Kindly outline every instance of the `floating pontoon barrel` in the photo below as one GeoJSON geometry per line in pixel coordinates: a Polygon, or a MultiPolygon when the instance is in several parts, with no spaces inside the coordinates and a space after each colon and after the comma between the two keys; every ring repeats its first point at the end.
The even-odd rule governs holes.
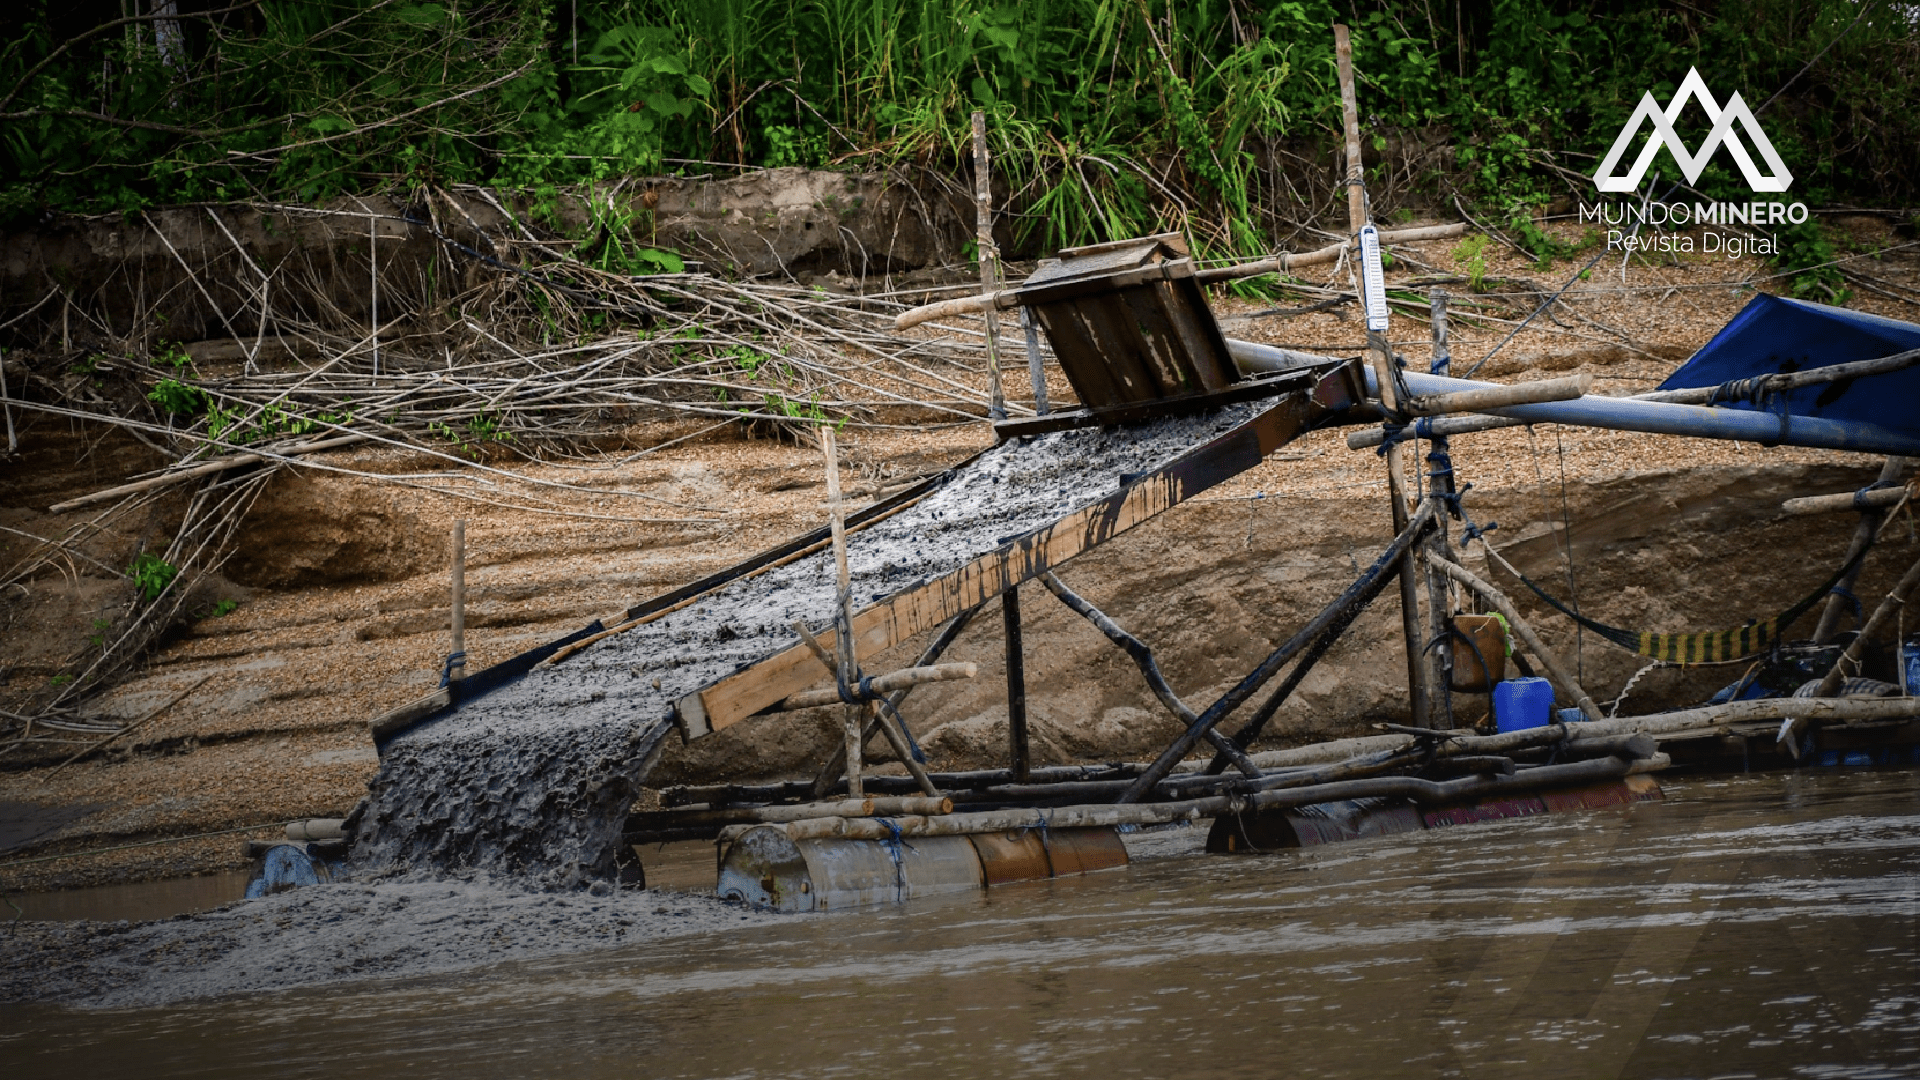
{"type": "Polygon", "coordinates": [[[783,912],[838,910],[1055,876],[1071,876],[1127,865],[1127,853],[1113,828],[1027,829],[971,835],[917,836],[897,840],[793,839],[779,826],[760,826],[745,831],[722,853],[716,892],[722,898],[783,912]]]}
{"type": "Polygon", "coordinates": [[[1423,831],[1422,813],[1411,803],[1401,799],[1367,798],[1216,817],[1207,839],[1208,852],[1228,853],[1310,847],[1371,837],[1423,831]]]}

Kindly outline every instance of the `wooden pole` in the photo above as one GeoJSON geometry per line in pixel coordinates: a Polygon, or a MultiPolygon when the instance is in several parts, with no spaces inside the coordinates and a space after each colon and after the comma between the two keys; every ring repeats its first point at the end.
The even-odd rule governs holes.
{"type": "MultiPolygon", "coordinates": [[[[914,668],[923,668],[934,664],[985,605],[968,609],[948,622],[914,664],[914,668]]],[[[816,777],[812,789],[814,799],[824,798],[844,769],[844,750],[836,750],[827,764],[816,777]]],[[[891,714],[900,724],[903,736],[910,736],[899,709],[915,686],[909,685],[894,691],[888,695],[885,711],[891,714]]],[[[878,717],[869,723],[862,737],[864,741],[878,724],[878,717]]]]}
{"type": "Polygon", "coordinates": [[[1015,783],[1027,783],[1031,772],[1030,751],[1027,722],[1021,618],[1016,584],[1002,593],[1002,612],[1005,625],[1005,655],[1008,705],[1010,764],[1015,783]]]}
{"type": "MultiPolygon", "coordinates": [[[[907,668],[870,678],[870,689],[873,694],[885,696],[895,691],[928,683],[970,679],[977,675],[977,665],[970,663],[955,663],[907,668]]],[[[790,696],[764,710],[768,712],[781,712],[823,707],[841,702],[837,689],[804,691],[790,696]]],[[[864,694],[856,693],[855,696],[865,698],[864,694]]]]}
{"type": "MultiPolygon", "coordinates": [[[[881,710],[881,701],[870,698],[846,704],[847,709],[856,711],[862,719],[857,738],[862,748],[876,726],[881,730],[902,763],[926,796],[935,796],[939,794],[922,764],[916,759],[902,728],[897,731],[894,725],[886,722],[881,710]]],[[[844,700],[855,695],[843,692],[859,674],[857,669],[844,681],[840,679],[840,661],[826,651],[802,620],[797,620],[791,626],[815,656],[833,675],[841,687],[831,691],[831,698],[819,702],[823,705],[844,700]]],[[[815,797],[820,799],[831,786],[832,777],[839,772],[837,768],[815,781],[815,797]]],[[[845,761],[844,748],[836,760],[845,761]]]]}
{"type": "MultiPolygon", "coordinates": [[[[10,400],[4,407],[5,420],[7,432],[7,452],[10,457],[17,452],[17,440],[11,410],[10,400]]],[[[5,355],[4,350],[0,350],[0,399],[11,399],[5,380],[5,355]]]]}
{"type": "MultiPolygon", "coordinates": [[[[1855,564],[1829,592],[1813,635],[1815,644],[1826,644],[1838,629],[1839,620],[1846,608],[1846,600],[1862,569],[1863,563],[1855,564]]],[[[1884,514],[1881,509],[1863,509],[1843,564],[1854,562],[1872,543],[1884,514]]],[[[1883,465],[1877,481],[1890,484],[1901,480],[1913,463],[1912,459],[1890,456],[1883,465]]],[[[1898,488],[1883,489],[1902,494],[1898,488]]]]}
{"type": "MultiPolygon", "coordinates": [[[[1396,566],[1403,575],[1408,564],[1404,556],[1421,537],[1434,512],[1432,502],[1422,502],[1406,529],[1401,531],[1377,560],[1333,601],[1189,725],[1188,729],[1164,750],[1118,801],[1135,802],[1147,794],[1223,719],[1247,701],[1290,660],[1337,623],[1349,619],[1352,610],[1370,601],[1396,566]]],[[[1244,752],[1224,737],[1214,745],[1231,759],[1244,752]]],[[[1052,574],[1043,575],[1042,581],[1052,586],[1052,574]]]]}
{"type": "Polygon", "coordinates": [[[1563,378],[1542,380],[1449,393],[1412,395],[1405,400],[1409,414],[1426,416],[1487,410],[1515,405],[1575,400],[1585,395],[1592,388],[1592,375],[1582,374],[1563,378]]]}
{"type": "MultiPolygon", "coordinates": [[[[992,232],[992,197],[984,112],[976,110],[971,117],[972,141],[975,178],[976,216],[976,240],[983,295],[991,296],[999,290],[998,258],[992,232]]],[[[989,306],[985,312],[987,365],[989,380],[989,417],[994,420],[1004,419],[1007,415],[997,352],[998,318],[996,307],[989,306]]]]}
{"type": "MultiPolygon", "coordinates": [[[[1334,24],[1338,78],[1342,101],[1346,148],[1346,178],[1352,253],[1358,257],[1360,232],[1369,221],[1357,108],[1357,101],[1349,29],[1343,24],[1334,24]]],[[[1383,336],[1371,329],[1368,334],[1369,352],[1379,382],[1382,403],[1391,414],[1402,411],[1391,353],[1383,336]]]]}
{"type": "Polygon", "coordinates": [[[370,214],[369,219],[370,230],[369,241],[370,269],[370,308],[372,363],[373,374],[377,377],[380,373],[379,340],[379,292],[377,258],[378,232],[378,217],[370,214]]]}
{"type": "Polygon", "coordinates": [[[465,619],[464,608],[466,591],[465,582],[465,519],[455,519],[452,533],[451,644],[446,676],[449,682],[463,681],[465,672],[465,619]]]}
{"type": "MultiPolygon", "coordinates": [[[[1369,222],[1350,37],[1345,24],[1333,26],[1346,141],[1348,204],[1353,253],[1358,257],[1360,233],[1369,222]]],[[[1399,582],[1411,715],[1426,721],[1430,717],[1421,656],[1421,635],[1416,557],[1412,548],[1407,549],[1399,582]]],[[[1382,405],[1391,416],[1403,413],[1391,349],[1383,333],[1369,328],[1367,335],[1370,358],[1376,374],[1382,405]]],[[[1394,534],[1405,532],[1409,518],[1404,462],[1397,446],[1386,453],[1394,534]]]]}
{"type": "MultiPolygon", "coordinates": [[[[1448,513],[1436,513],[1438,527],[1423,548],[1429,559],[1426,576],[1428,596],[1427,645],[1422,648],[1426,661],[1426,682],[1428,690],[1429,726],[1448,730],[1454,726],[1450,697],[1453,666],[1447,577],[1429,561],[1435,556],[1452,561],[1453,555],[1448,534],[1448,513]]],[[[1430,373],[1446,376],[1451,362],[1447,316],[1447,293],[1436,288],[1430,296],[1430,319],[1432,330],[1432,353],[1430,373]]],[[[1427,461],[1432,467],[1428,473],[1430,497],[1446,505],[1456,488],[1446,436],[1432,436],[1427,461]]]]}
{"type": "MultiPolygon", "coordinates": [[[[1857,511],[1879,517],[1881,512],[1897,504],[1908,495],[1902,487],[1889,487],[1860,492],[1841,492],[1828,495],[1798,497],[1782,501],[1781,512],[1791,516],[1857,511]]],[[[1896,457],[1890,459],[1889,463],[1910,459],[1896,457]]],[[[1887,469],[1883,468],[1882,477],[1886,478],[1887,469]]],[[[1870,528],[1863,523],[1862,528],[1870,528]]]]}
{"type": "Polygon", "coordinates": [[[1839,690],[1849,672],[1857,673],[1866,645],[1885,631],[1920,585],[1920,561],[1916,561],[1892,590],[1881,600],[1857,636],[1826,675],[1812,696],[1818,698],[1831,697],[1839,690]]]}
{"type": "Polygon", "coordinates": [[[1048,402],[1043,359],[1040,350],[1037,328],[1028,309],[1023,306],[1020,310],[1019,317],[1024,336],[1036,416],[1046,416],[1051,412],[1048,402]]]}
{"type": "MultiPolygon", "coordinates": [[[[852,602],[835,432],[832,425],[822,425],[821,440],[826,463],[827,491],[830,509],[830,529],[837,579],[835,612],[838,659],[836,678],[844,694],[858,677],[853,633],[852,602]]],[[[864,705],[847,704],[843,709],[845,748],[845,771],[849,796],[858,798],[862,796],[861,777],[864,705]]]]}

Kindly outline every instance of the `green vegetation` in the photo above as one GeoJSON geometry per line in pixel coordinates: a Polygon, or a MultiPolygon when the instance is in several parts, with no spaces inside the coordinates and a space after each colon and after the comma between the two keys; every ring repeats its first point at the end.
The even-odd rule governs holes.
{"type": "Polygon", "coordinates": [[[126,570],[144,600],[150,603],[156,600],[172,585],[179,573],[178,568],[161,557],[150,552],[141,552],[126,570]]]}
{"type": "MultiPolygon", "coordinates": [[[[1911,148],[1920,144],[1920,47],[1910,6],[1841,0],[1758,0],[1738,7],[1659,0],[1500,0],[1472,5],[1314,0],[594,0],[473,4],[384,0],[208,0],[207,10],[100,22],[92,7],[23,0],[0,54],[0,217],[125,210],[166,202],[267,198],[309,201],[370,189],[475,182],[518,188],[546,207],[563,187],[585,192],[595,221],[578,254],[604,269],[641,273],[675,269],[676,257],[634,241],[648,223],[613,197],[620,181],[691,164],[879,166],[964,173],[968,113],[985,108],[1022,243],[1048,246],[1182,227],[1209,253],[1261,250],[1291,222],[1336,204],[1328,164],[1339,127],[1330,23],[1353,25],[1365,134],[1381,160],[1376,200],[1464,201],[1544,259],[1567,254],[1532,221],[1554,197],[1577,189],[1645,91],[1664,103],[1692,65],[1722,101],[1737,90],[1761,114],[1805,201],[1912,205],[1920,194],[1911,148]]],[[[1782,232],[1789,266],[1831,258],[1813,226],[1782,232]]],[[[1709,197],[1747,197],[1723,153],[1696,186],[1709,197]]],[[[1697,147],[1706,127],[1696,107],[1679,129],[1697,147]]],[[[1662,155],[1663,186],[1677,172],[1662,155]]]]}

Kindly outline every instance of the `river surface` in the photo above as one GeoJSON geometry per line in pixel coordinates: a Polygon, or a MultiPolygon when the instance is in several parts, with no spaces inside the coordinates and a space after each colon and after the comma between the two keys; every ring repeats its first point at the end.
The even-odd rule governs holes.
{"type": "Polygon", "coordinates": [[[459,975],[355,984],[121,1012],[13,1006],[0,1021],[0,1073],[8,1077],[817,1077],[1608,1077],[1920,1077],[1920,776],[1911,771],[1835,770],[1667,781],[1668,802],[1448,829],[1282,855],[1204,856],[1199,829],[1143,835],[1126,870],[640,946],[506,965],[459,975]]]}

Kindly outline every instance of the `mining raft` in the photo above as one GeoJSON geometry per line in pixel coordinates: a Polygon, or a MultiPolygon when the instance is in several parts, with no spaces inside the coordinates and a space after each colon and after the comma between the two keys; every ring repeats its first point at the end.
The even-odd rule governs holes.
{"type": "MultiPolygon", "coordinates": [[[[833,599],[718,677],[676,686],[661,715],[636,729],[624,773],[637,789],[672,731],[692,741],[774,711],[841,706],[845,739],[813,779],[663,789],[658,808],[632,813],[625,798],[606,836],[626,883],[643,882],[645,850],[664,841],[714,840],[719,896],[783,911],[830,910],[1123,866],[1122,831],[1205,822],[1209,852],[1265,852],[1568,809],[1618,806],[1662,797],[1654,775],[1673,766],[1745,768],[1920,761],[1920,704],[1907,675],[1893,682],[1863,678],[1870,645],[1888,637],[1920,579],[1918,563],[1846,633],[1839,632],[1848,594],[1886,521],[1913,496],[1907,468],[1920,449],[1920,326],[1762,294],[1655,392],[1626,398],[1595,395],[1586,376],[1505,385],[1452,377],[1444,293],[1431,298],[1432,343],[1424,373],[1388,347],[1381,247],[1460,231],[1457,226],[1382,232],[1368,221],[1351,98],[1347,105],[1351,239],[1326,250],[1200,269],[1177,233],[1060,251],[1023,282],[901,313],[900,328],[963,313],[986,313],[1017,312],[1032,381],[1033,417],[994,420],[997,448],[851,514],[842,508],[831,430],[823,432],[831,517],[822,529],[510,661],[463,678],[456,666],[436,693],[373,722],[387,769],[395,740],[656,620],[678,617],[747,580],[811,559],[838,569],[833,599]],[[1590,631],[1651,660],[1683,664],[1745,661],[1735,682],[1703,706],[1652,715],[1608,717],[1501,590],[1463,565],[1461,549],[1484,540],[1448,456],[1449,437],[1520,424],[1560,424],[1886,455],[1881,481],[1865,490],[1795,501],[1788,512],[1854,511],[1859,521],[1847,556],[1811,594],[1776,616],[1719,632],[1653,633],[1608,626],[1582,615],[1512,569],[1515,577],[1590,631]],[[1305,432],[1345,425],[1354,449],[1424,443],[1427,472],[1408,476],[1403,453],[1386,453],[1394,534],[1371,564],[1215,702],[1187,702],[1166,681],[1152,648],[1068,586],[1056,572],[1066,562],[1255,465],[1305,432]],[[973,474],[987,456],[1065,432],[1123,442],[1133,430],[1155,432],[1166,450],[1138,470],[1084,485],[1088,495],[1000,537],[977,529],[924,576],[854,600],[848,548],[973,474]],[[1151,762],[1034,767],[1028,741],[1019,589],[1034,582],[1121,648],[1182,731],[1151,762]],[[1279,751],[1252,752],[1267,723],[1358,614],[1391,585],[1397,589],[1408,669],[1408,722],[1368,736],[1279,751]],[[1369,342],[1363,356],[1319,356],[1225,338],[1204,297],[1204,283],[1344,258],[1356,265],[1369,342]],[[1009,726],[1004,769],[930,772],[916,742],[906,701],[917,685],[976,676],[973,665],[942,663],[942,654],[988,604],[1003,613],[1009,726]],[[1042,372],[1043,338],[1079,399],[1075,408],[1049,409],[1042,372]],[[1493,694],[1494,730],[1457,727],[1453,694],[1493,694]],[[894,672],[868,672],[867,659],[920,635],[930,639],[915,664],[894,672]],[[906,774],[875,774],[862,758],[871,738],[884,738],[906,774]]],[[[260,889],[323,878],[354,862],[353,846],[377,830],[368,820],[302,823],[293,844],[309,861],[278,855],[260,889]]],[[[454,651],[461,650],[457,572],[454,651]]],[[[993,401],[1005,401],[993,358],[993,401]]]]}
{"type": "MultiPolygon", "coordinates": [[[[1675,764],[1717,767],[1920,761],[1920,700],[1858,674],[1866,651],[1920,581],[1917,565],[1851,634],[1836,633],[1847,593],[1889,512],[1910,497],[1903,467],[1920,449],[1912,414],[1860,417],[1845,407],[1920,400],[1920,327],[1762,295],[1656,393],[1627,399],[1591,396],[1582,378],[1503,386],[1449,377],[1444,297],[1435,299],[1430,372],[1416,375],[1379,343],[1368,357],[1315,356],[1224,338],[1201,293],[1202,281],[1177,234],[1062,252],[1017,288],[902,314],[902,326],[967,308],[1024,308],[1038,415],[994,424],[1002,445],[1060,430],[1115,429],[1243,406],[1237,422],[1086,504],[970,554],[952,572],[855,606],[845,570],[847,545],[970,465],[843,517],[838,498],[823,529],[628,612],[629,624],[679,609],[796,555],[837,559],[839,589],[820,633],[797,621],[793,643],[675,700],[670,724],[691,740],[770,712],[843,705],[846,739],[814,779],[664,789],[659,809],[629,814],[620,841],[637,854],[662,841],[715,840],[718,895],[783,911],[826,910],[1124,866],[1123,830],[1208,822],[1208,851],[1263,852],[1576,808],[1608,807],[1661,798],[1654,774],[1675,764]],[[1710,634],[1634,634],[1566,612],[1625,648],[1667,663],[1751,661],[1713,703],[1672,713],[1608,718],[1501,590],[1462,566],[1457,547],[1482,540],[1460,501],[1446,453],[1449,435],[1525,423],[1561,423],[1886,453],[1885,481],[1861,492],[1800,501],[1789,511],[1857,510],[1861,524],[1843,564],[1806,599],[1772,619],[1710,634]],[[1390,496],[1399,529],[1371,565],[1216,702],[1196,708],[1170,687],[1149,646],[1068,587],[1054,571],[1064,562],[1250,467],[1304,432],[1344,424],[1355,448],[1421,439],[1434,470],[1410,483],[1395,470],[1390,496]],[[1029,758],[1018,586],[1035,581],[1121,648],[1184,731],[1151,762],[1034,768],[1029,758]],[[1368,737],[1252,754],[1264,726],[1358,613],[1397,582],[1409,660],[1410,720],[1368,737]],[[1009,727],[1006,768],[952,774],[927,771],[904,706],[915,686],[977,674],[940,657],[978,611],[997,602],[1004,617],[1009,727]],[[1038,366],[1042,333],[1079,396],[1078,408],[1047,411],[1038,366]],[[912,667],[869,675],[861,659],[924,631],[937,631],[912,667]],[[1492,693],[1498,729],[1456,728],[1452,695],[1492,693]],[[863,748],[877,735],[889,741],[907,774],[879,775],[862,767],[863,748]],[[1790,641],[1789,627],[1818,610],[1810,637],[1790,641]],[[1220,723],[1264,694],[1231,734],[1220,723]]],[[[596,627],[461,681],[375,722],[382,745],[458,701],[471,701],[610,632],[596,627]]],[[[351,823],[299,824],[311,867],[267,844],[261,889],[329,878],[347,857],[351,823]]]]}

